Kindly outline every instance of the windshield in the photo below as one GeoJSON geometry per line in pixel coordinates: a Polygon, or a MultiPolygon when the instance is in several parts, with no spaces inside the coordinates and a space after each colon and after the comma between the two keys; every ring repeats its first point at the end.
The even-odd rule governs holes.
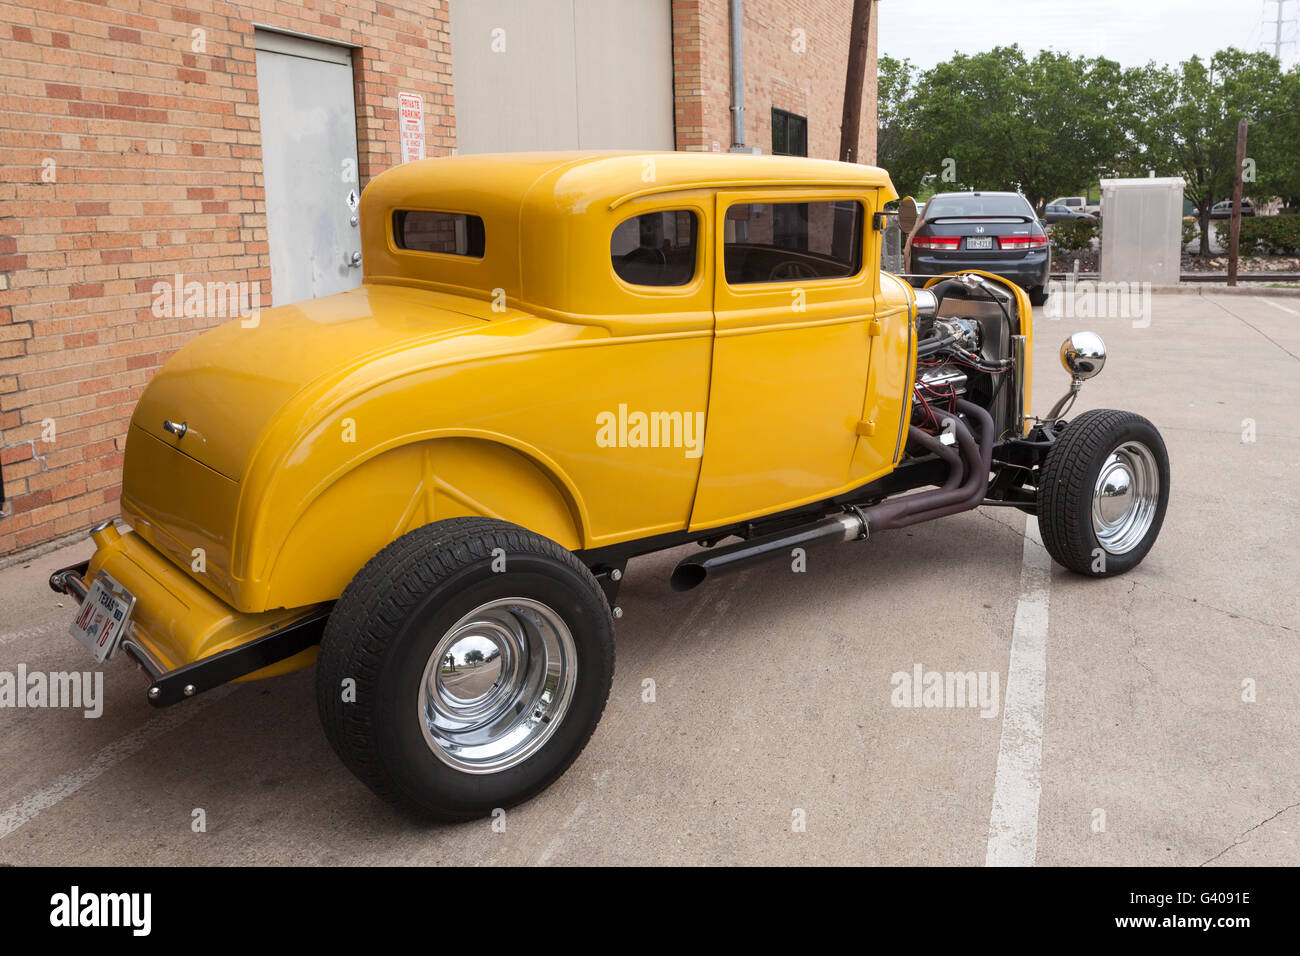
{"type": "Polygon", "coordinates": [[[933,219],[950,217],[1033,218],[1033,213],[1026,200],[1017,195],[991,195],[945,194],[933,197],[926,206],[925,214],[927,219],[933,219]]]}

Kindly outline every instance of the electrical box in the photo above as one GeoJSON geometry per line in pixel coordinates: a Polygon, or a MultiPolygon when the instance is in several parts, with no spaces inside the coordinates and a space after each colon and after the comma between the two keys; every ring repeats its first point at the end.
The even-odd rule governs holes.
{"type": "Polygon", "coordinates": [[[1180,278],[1182,245],[1181,237],[1184,179],[1177,177],[1176,178],[1101,179],[1101,281],[1149,282],[1153,284],[1177,284],[1180,278]]]}

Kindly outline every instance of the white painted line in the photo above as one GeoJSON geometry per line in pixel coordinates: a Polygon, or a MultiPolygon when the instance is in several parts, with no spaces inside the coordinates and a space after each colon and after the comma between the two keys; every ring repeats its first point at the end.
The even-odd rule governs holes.
{"type": "Polygon", "coordinates": [[[1042,545],[1036,517],[1027,515],[1020,584],[1021,591],[1015,615],[1003,711],[1003,718],[986,855],[986,866],[1033,866],[1036,860],[1041,782],[1042,748],[1045,701],[1046,651],[1049,617],[1051,559],[1042,545]]]}
{"type": "Polygon", "coordinates": [[[75,794],[110,769],[137,753],[154,740],[189,721],[226,695],[218,688],[197,699],[172,706],[133,732],[98,751],[85,767],[62,776],[49,785],[29,794],[0,813],[0,841],[42,813],[75,794]]]}
{"type": "Polygon", "coordinates": [[[540,867],[548,866],[553,855],[565,843],[565,833],[584,813],[586,809],[586,800],[581,800],[562,824],[560,830],[538,858],[536,865],[540,867]]]}
{"type": "Polygon", "coordinates": [[[1262,302],[1277,309],[1292,315],[1300,315],[1300,311],[1294,310],[1267,299],[1260,297],[1256,297],[1262,302]]]}

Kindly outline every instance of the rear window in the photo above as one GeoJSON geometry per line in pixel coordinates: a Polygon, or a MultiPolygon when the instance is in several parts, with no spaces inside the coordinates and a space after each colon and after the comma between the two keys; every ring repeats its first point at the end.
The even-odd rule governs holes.
{"type": "Polygon", "coordinates": [[[638,215],[619,224],[612,233],[610,245],[611,262],[617,275],[627,283],[645,286],[679,286],[689,283],[696,272],[697,217],[688,210],[669,210],[638,215]]]}
{"type": "Polygon", "coordinates": [[[393,215],[393,226],[396,245],[402,249],[479,258],[484,256],[485,234],[483,220],[476,215],[424,210],[396,210],[393,215]]]}
{"type": "Polygon", "coordinates": [[[858,201],[838,201],[742,204],[728,207],[724,229],[724,253],[726,280],[731,285],[768,282],[786,282],[855,276],[861,269],[864,208],[858,201]]]}
{"type": "Polygon", "coordinates": [[[926,218],[931,220],[952,217],[988,217],[992,218],[1021,217],[1033,218],[1032,210],[1027,201],[1019,196],[973,195],[956,195],[950,194],[935,197],[930,200],[926,208],[926,218]]]}

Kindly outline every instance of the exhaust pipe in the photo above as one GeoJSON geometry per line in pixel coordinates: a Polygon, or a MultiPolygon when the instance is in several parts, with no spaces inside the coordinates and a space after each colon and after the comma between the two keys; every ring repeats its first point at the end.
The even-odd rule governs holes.
{"type": "Polygon", "coordinates": [[[670,578],[670,586],[677,591],[690,590],[703,582],[709,574],[736,569],[768,557],[775,553],[803,545],[826,541],[850,541],[867,536],[866,523],[857,508],[786,532],[779,532],[746,540],[730,546],[710,549],[697,557],[685,559],[678,564],[670,578]]]}
{"type": "Polygon", "coordinates": [[[979,423],[980,439],[977,443],[967,426],[958,419],[951,419],[961,453],[912,425],[908,435],[949,464],[949,474],[940,488],[890,500],[868,507],[851,506],[847,511],[792,530],[750,539],[729,546],[711,549],[697,557],[685,559],[677,565],[670,578],[670,586],[676,591],[687,591],[699,585],[708,575],[737,569],[794,547],[826,541],[846,541],[864,538],[874,531],[895,529],[972,509],[982,502],[987,491],[995,434],[993,420],[983,408],[960,399],[957,408],[979,423]]]}

